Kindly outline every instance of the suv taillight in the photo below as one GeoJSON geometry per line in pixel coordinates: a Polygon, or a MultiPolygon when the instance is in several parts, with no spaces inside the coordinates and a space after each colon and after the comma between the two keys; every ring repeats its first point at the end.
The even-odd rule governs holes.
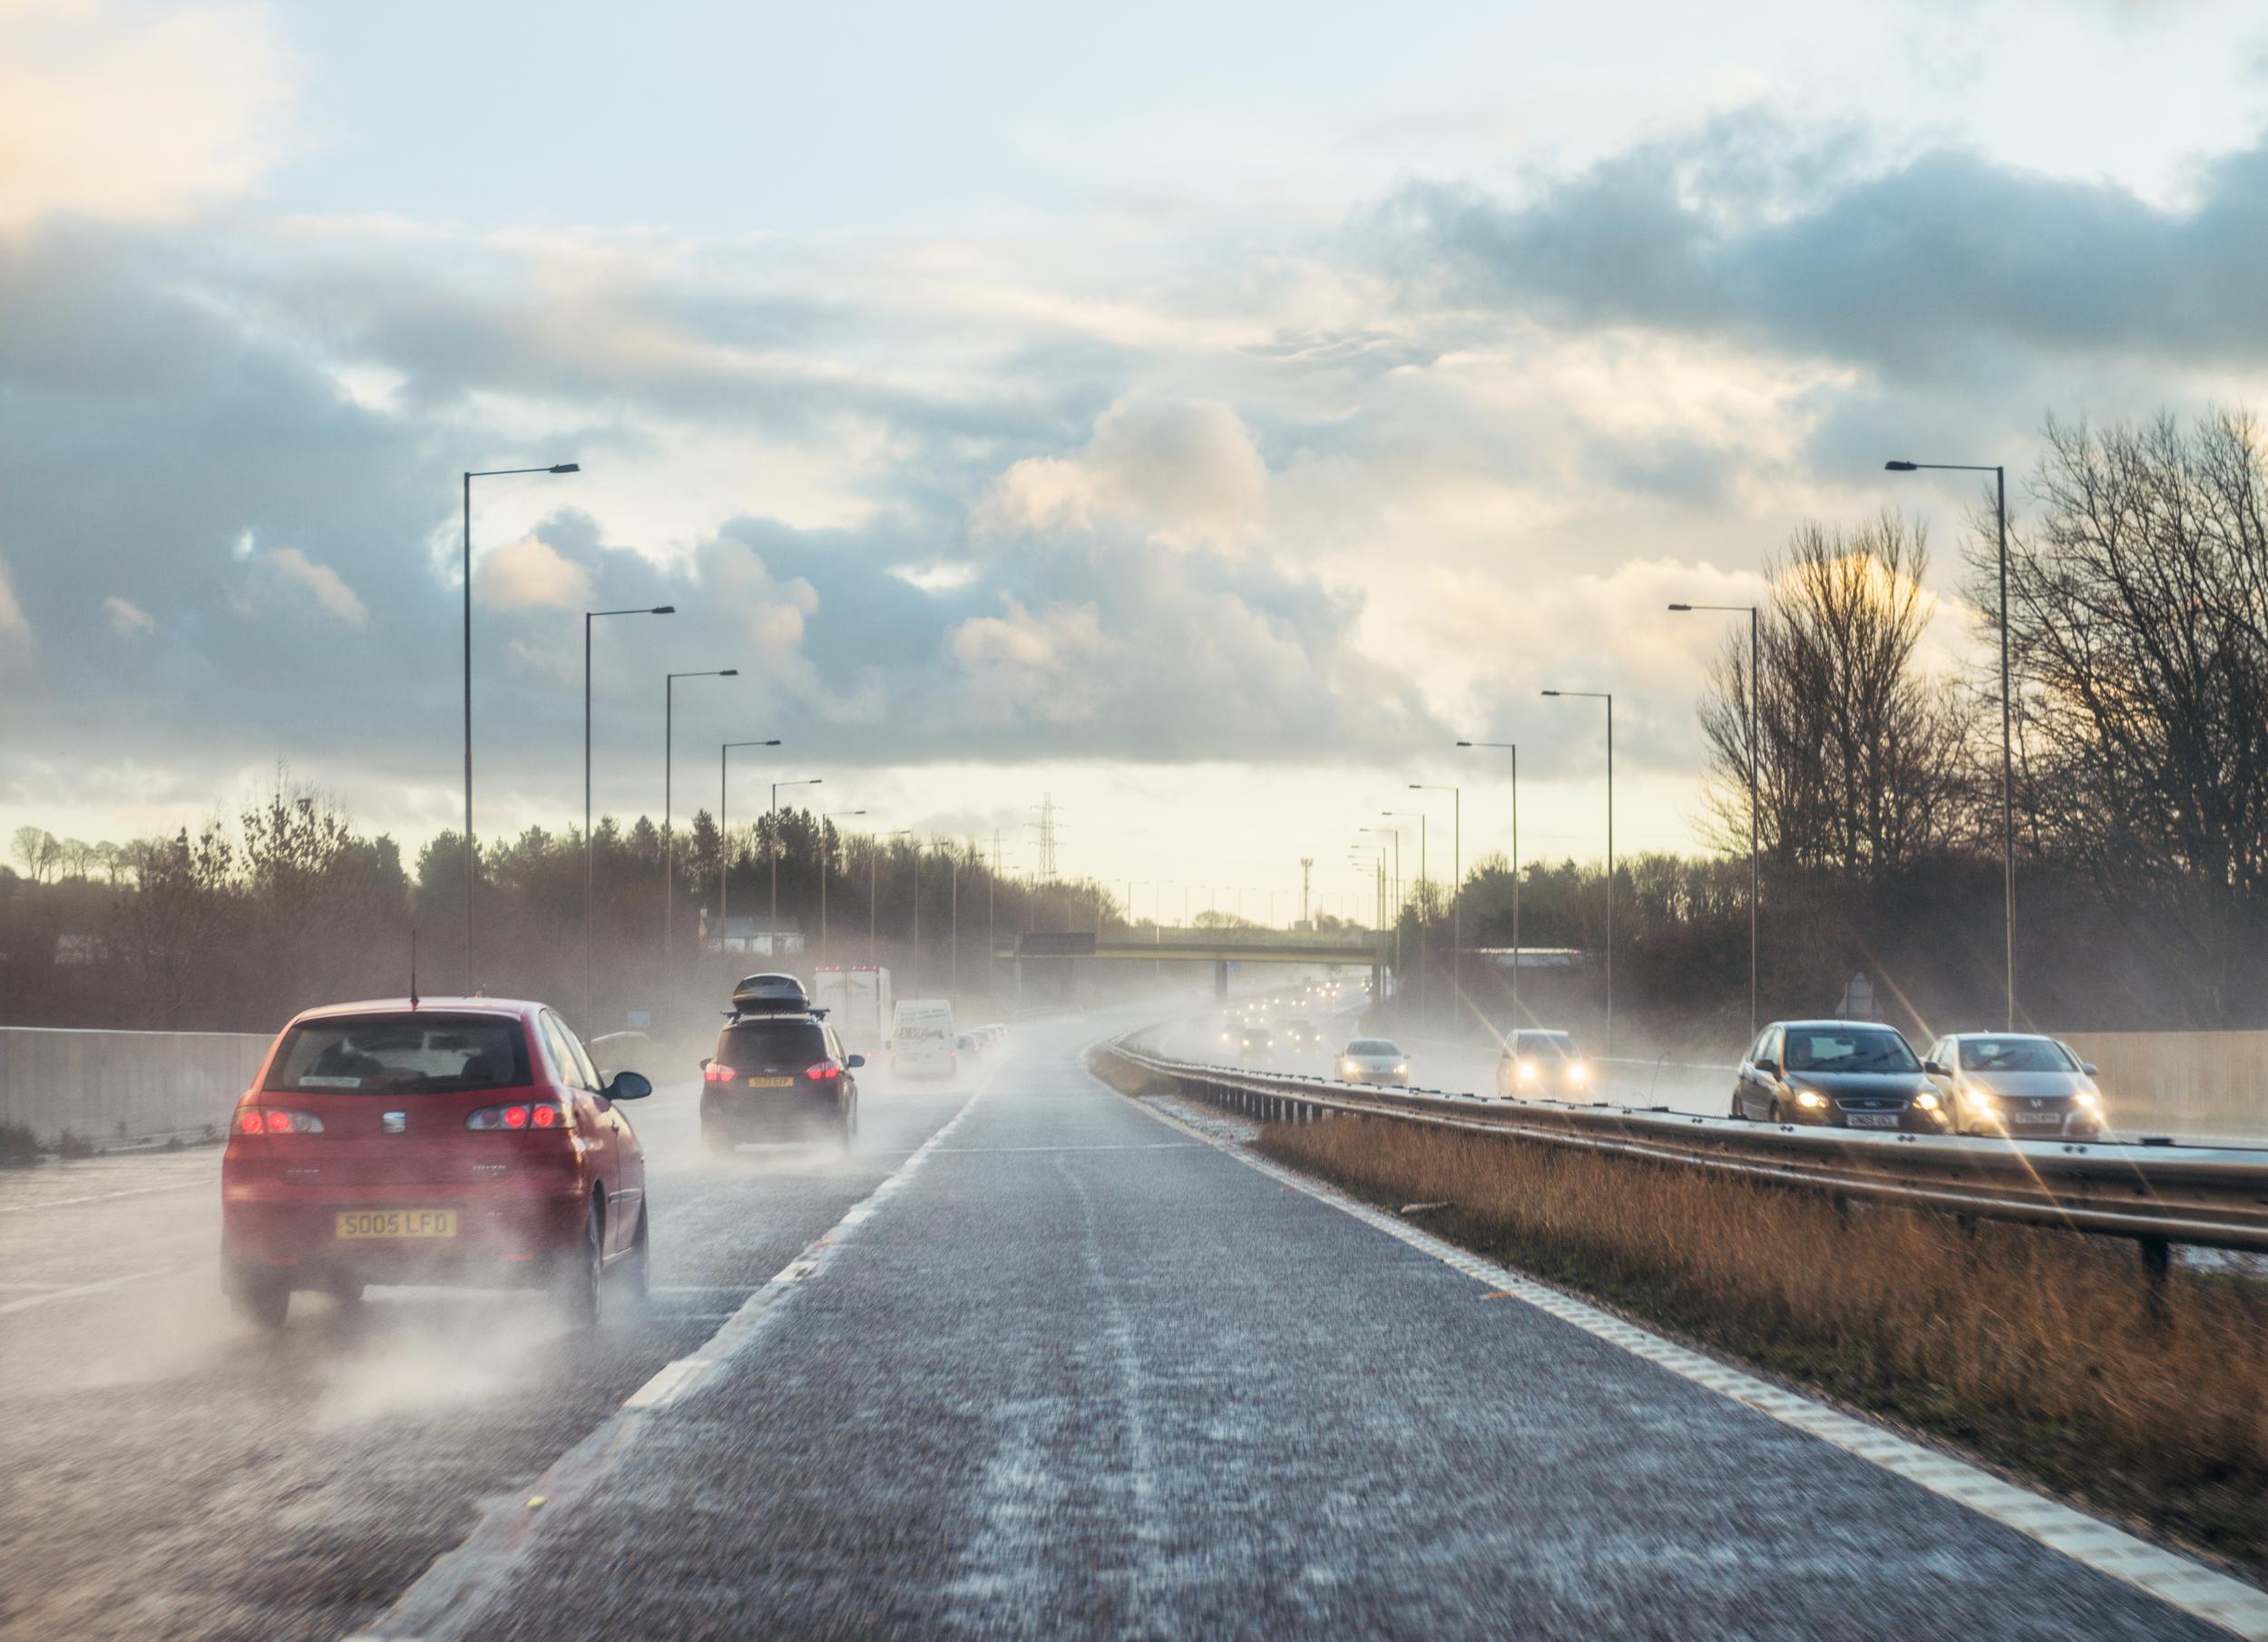
{"type": "Polygon", "coordinates": [[[562,1129],[566,1127],[566,1112],[558,1103],[538,1101],[504,1104],[478,1109],[467,1116],[464,1126],[467,1129],[485,1131],[562,1129]]]}
{"type": "Polygon", "coordinates": [[[324,1125],[319,1118],[308,1112],[280,1109],[248,1108],[240,1111],[236,1122],[237,1133],[247,1135],[298,1133],[304,1134],[324,1132],[324,1125]]]}
{"type": "Polygon", "coordinates": [[[816,1081],[837,1080],[842,1076],[842,1068],[838,1062],[830,1059],[807,1068],[804,1075],[808,1079],[816,1081]]]}
{"type": "Polygon", "coordinates": [[[704,1070],[704,1082],[711,1084],[721,1084],[734,1082],[739,1077],[736,1069],[719,1061],[712,1060],[704,1070]]]}

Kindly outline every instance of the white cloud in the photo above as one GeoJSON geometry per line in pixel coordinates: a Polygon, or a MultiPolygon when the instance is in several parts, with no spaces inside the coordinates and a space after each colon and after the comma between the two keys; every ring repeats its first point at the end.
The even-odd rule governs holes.
{"type": "Polygon", "coordinates": [[[1216,400],[1166,401],[1126,397],[1099,417],[1088,445],[1074,456],[1027,458],[1012,465],[975,512],[978,529],[995,533],[1053,533],[1090,531],[1112,523],[1129,523],[1162,544],[1235,546],[1256,533],[1267,491],[1267,468],[1241,418],[1227,405],[1216,400]]]}
{"type": "Polygon", "coordinates": [[[13,0],[0,6],[0,229],[64,212],[115,220],[169,220],[185,215],[200,201],[248,191],[264,168],[268,132],[289,98],[287,64],[266,13],[244,5],[192,5],[155,15],[103,0],[13,0]]]}
{"type": "Polygon", "coordinates": [[[117,636],[127,640],[137,640],[155,631],[156,621],[145,611],[122,597],[112,595],[102,601],[102,608],[105,620],[117,636]]]}
{"type": "Polygon", "coordinates": [[[29,625],[15,592],[5,561],[0,559],[0,639],[28,642],[30,639],[29,625]]]}
{"type": "Polygon", "coordinates": [[[337,572],[312,561],[296,548],[285,547],[269,551],[264,560],[281,575],[311,595],[326,611],[352,626],[360,627],[367,621],[368,612],[362,600],[337,572]]]}
{"type": "Polygon", "coordinates": [[[962,670],[973,709],[994,720],[1074,723],[1094,718],[1098,710],[1102,661],[1111,646],[1102,631],[1097,606],[1056,604],[1036,613],[1012,598],[1002,617],[973,617],[954,629],[948,638],[948,652],[962,670]]]}
{"type": "Polygon", "coordinates": [[[592,582],[588,570],[568,559],[536,535],[529,534],[491,552],[481,560],[478,572],[479,591],[483,599],[509,609],[588,610],[592,602],[592,582]]]}

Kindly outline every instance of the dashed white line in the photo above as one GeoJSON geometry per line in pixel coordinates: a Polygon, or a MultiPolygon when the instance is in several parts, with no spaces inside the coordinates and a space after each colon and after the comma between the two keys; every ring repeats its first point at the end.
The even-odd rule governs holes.
{"type": "Polygon", "coordinates": [[[0,1206],[0,1215],[97,1203],[152,1194],[200,1189],[213,1189],[217,1181],[209,1178],[193,1181],[132,1188],[83,1196],[0,1206]]]}
{"type": "Polygon", "coordinates": [[[176,1267],[151,1269],[81,1285],[54,1288],[0,1305],[0,1315],[11,1315],[49,1304],[117,1288],[167,1275],[176,1267]]]}
{"type": "Polygon", "coordinates": [[[1314,1197],[1507,1295],[1697,1384],[1822,1440],[2040,1542],[2086,1567],[2133,1585],[2177,1609],[2257,1642],[2268,1642],[2268,1592],[2134,1536],[2053,1499],[2015,1485],[1977,1466],[1745,1373],[1419,1229],[1321,1182],[1256,1155],[1235,1142],[1217,1139],[1147,1100],[1122,1097],[1159,1122],[1199,1139],[1286,1187],[1314,1197]]]}

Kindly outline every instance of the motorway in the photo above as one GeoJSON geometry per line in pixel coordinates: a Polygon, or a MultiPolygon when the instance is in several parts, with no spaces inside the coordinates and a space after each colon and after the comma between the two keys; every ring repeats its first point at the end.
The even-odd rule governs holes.
{"type": "Polygon", "coordinates": [[[1690,1371],[1682,1372],[1485,1268],[1253,1165],[1222,1130],[1110,1092],[1081,1070],[1080,1049],[1139,1017],[1032,1026],[952,1091],[867,1090],[855,1152],[700,1160],[683,1083],[636,1113],[652,1162],[657,1293],[650,1314],[573,1335],[533,1296],[380,1289],[357,1311],[303,1297],[279,1340],[239,1329],[216,1296],[217,1154],[103,1159],[0,1183],[0,1218],[14,1254],[0,1307],[0,1637],[719,1637],[855,1636],[1786,1637],[2225,1637],[2181,1592],[2226,1588],[2104,1528],[2058,1538],[1986,1478],[1963,1505],[1956,1461],[1928,1484],[1690,1371]]]}

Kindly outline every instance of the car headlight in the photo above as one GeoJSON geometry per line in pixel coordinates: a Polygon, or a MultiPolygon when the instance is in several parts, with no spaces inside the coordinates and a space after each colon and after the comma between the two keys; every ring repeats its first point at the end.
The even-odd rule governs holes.
{"type": "Polygon", "coordinates": [[[1989,1090],[1973,1089],[1968,1093],[1970,1103],[1981,1111],[1993,1112],[1998,1110],[1998,1099],[1989,1090]]]}
{"type": "Polygon", "coordinates": [[[1567,1070],[1569,1081],[1579,1084],[1588,1082],[1589,1075],[1589,1069],[1587,1063],[1579,1061],[1569,1062],[1567,1070]]]}
{"type": "Polygon", "coordinates": [[[1825,1099],[1814,1090],[1804,1090],[1796,1092],[1796,1100],[1799,1106],[1810,1109],[1823,1109],[1826,1104],[1825,1099]]]}
{"type": "Polygon", "coordinates": [[[2073,1098],[2076,1105],[2091,1109],[2100,1107],[2100,1096],[2094,1090],[2082,1090],[2076,1093],[2073,1098]]]}
{"type": "Polygon", "coordinates": [[[1534,1061],[1525,1059],[1521,1059],[1516,1061],[1516,1070],[1519,1080],[1522,1082],[1534,1082],[1538,1076],[1538,1070],[1534,1061]]]}
{"type": "Polygon", "coordinates": [[[1409,1069],[1408,1063],[1404,1061],[1397,1064],[1391,1069],[1392,1072],[1396,1075],[1407,1075],[1409,1069]]]}
{"type": "Polygon", "coordinates": [[[1935,1111],[1940,1109],[1941,1103],[1937,1095],[1932,1091],[1924,1090],[1915,1097],[1914,1104],[1920,1109],[1925,1111],[1935,1111]]]}

